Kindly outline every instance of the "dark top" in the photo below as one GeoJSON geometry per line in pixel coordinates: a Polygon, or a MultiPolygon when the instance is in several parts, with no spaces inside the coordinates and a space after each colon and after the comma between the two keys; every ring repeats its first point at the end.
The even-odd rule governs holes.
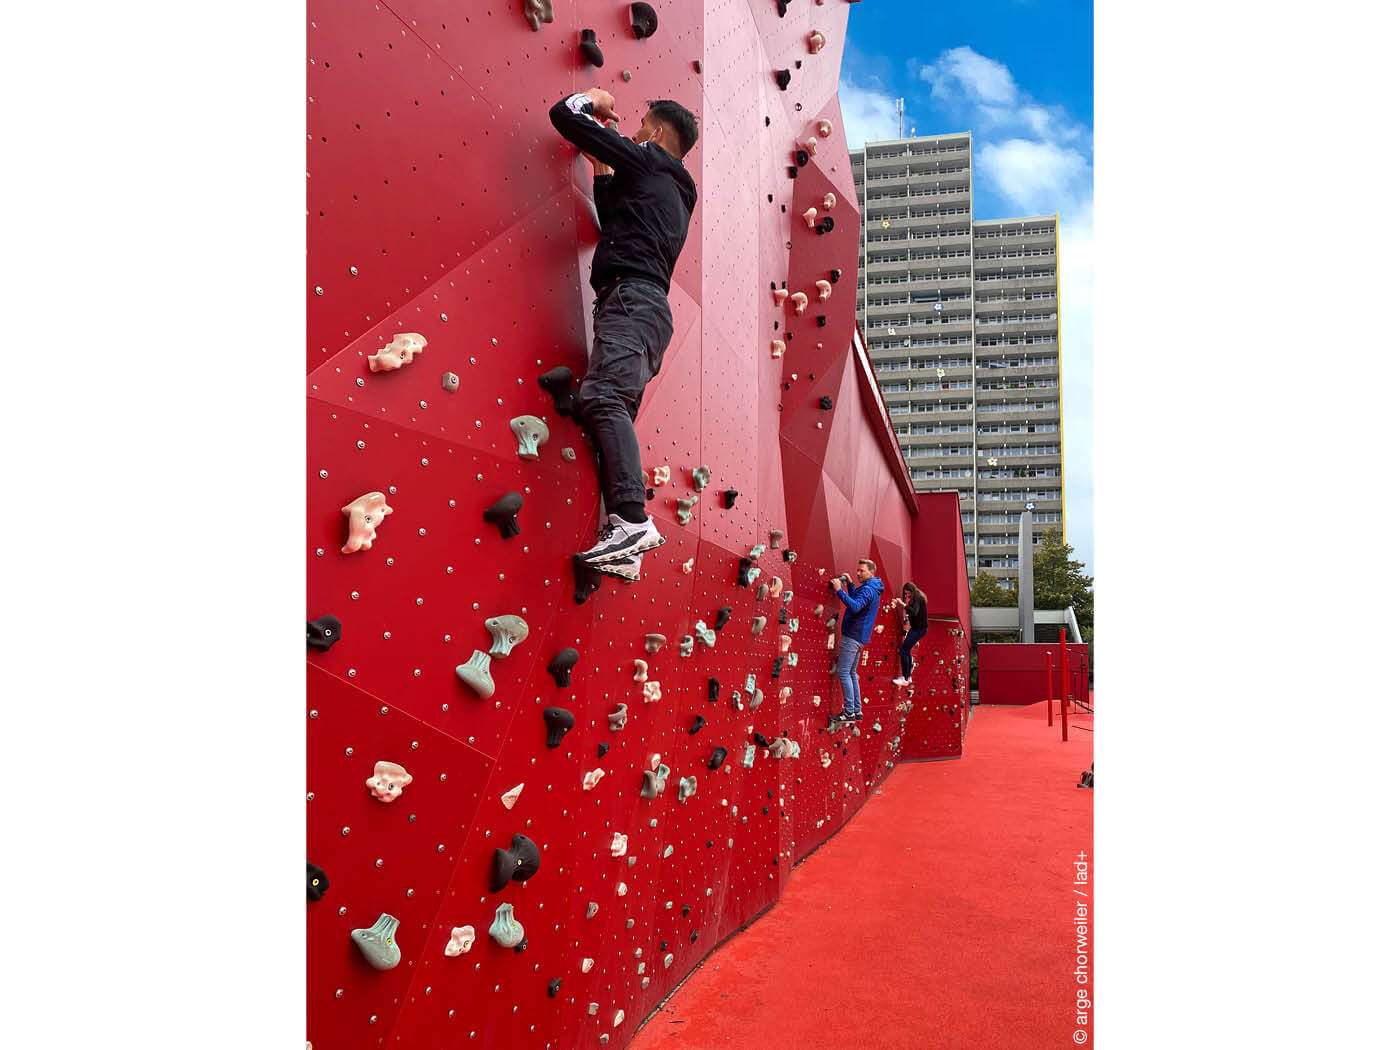
{"type": "Polygon", "coordinates": [[[906,611],[911,629],[918,628],[927,628],[928,622],[926,601],[918,596],[912,598],[906,607],[906,611]]]}
{"type": "Polygon", "coordinates": [[[669,293],[670,280],[687,235],[689,222],[697,199],[696,185],[680,160],[653,142],[639,145],[592,118],[593,103],[583,94],[574,94],[553,105],[548,116],[562,137],[615,170],[615,176],[595,176],[594,193],[602,234],[593,258],[590,284],[598,292],[621,275],[648,279],[669,293]]]}

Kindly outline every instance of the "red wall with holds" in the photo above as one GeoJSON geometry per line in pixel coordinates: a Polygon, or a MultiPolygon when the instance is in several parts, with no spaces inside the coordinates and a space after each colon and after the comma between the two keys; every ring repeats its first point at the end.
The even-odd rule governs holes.
{"type": "MultiPolygon", "coordinates": [[[[865,722],[831,734],[826,718],[840,708],[826,623],[839,605],[824,581],[873,556],[892,598],[905,578],[933,579],[957,518],[956,503],[916,501],[854,328],[859,220],[836,90],[847,4],[793,5],[783,19],[767,0],[661,4],[656,35],[634,39],[625,2],[555,2],[553,21],[532,32],[517,1],[465,6],[441,0],[311,0],[308,72],[308,618],[338,616],[343,638],[326,652],[308,650],[307,859],[326,870],[329,890],[308,906],[308,1039],[316,1048],[547,1047],[619,1046],[714,944],[774,902],[794,863],[840,827],[899,759],[960,754],[966,617],[947,582],[908,695],[893,695],[895,618],[873,637],[863,674],[865,722]],[[534,380],[561,363],[583,374],[591,332],[589,265],[597,238],[589,168],[547,121],[556,100],[596,84],[613,92],[630,134],[651,98],[674,97],[698,116],[702,137],[685,161],[701,194],[669,294],[676,332],[636,419],[646,469],[672,468],[648,506],[665,538],[633,585],[609,577],[583,605],[574,603],[570,554],[590,545],[599,493],[588,444],[534,380]],[[482,700],[453,670],[491,643],[483,621],[509,612],[527,621],[529,636],[491,665],[494,693],[482,700]],[[539,845],[542,866],[530,880],[490,893],[492,854],[520,832],[539,845]],[[344,505],[374,490],[392,507],[370,548],[347,554],[344,505]],[[349,936],[390,913],[403,961],[387,972],[370,968],[349,936]],[[422,335],[427,347],[399,370],[370,372],[366,360],[401,332],[422,335]],[[550,433],[536,461],[521,459],[507,420],[526,413],[546,420],[550,433]],[[398,762],[414,777],[397,800],[381,803],[365,787],[378,760],[398,762]],[[481,512],[510,490],[523,494],[519,535],[505,540],[481,512]],[[501,948],[486,933],[500,903],[511,903],[527,938],[524,952],[501,948]],[[725,605],[734,613],[714,644],[682,657],[677,643],[725,605]],[[799,743],[797,757],[742,759],[754,732],[799,743]],[[761,582],[778,577],[776,595],[738,585],[739,559],[760,543],[761,582]],[[542,708],[568,708],[576,723],[557,749],[546,748],[542,708]],[[661,798],[641,799],[642,774],[657,754],[673,773],[661,798]],[[581,652],[569,686],[557,687],[545,664],[567,645],[581,652]],[[687,525],[675,513],[701,463],[713,472],[687,525]],[[824,117],[834,127],[792,179],[795,151],[824,117]],[[595,29],[606,65],[588,66],[576,47],[582,27],[595,29]],[[444,955],[452,927],[474,926],[475,947],[457,958],[444,955]],[[809,294],[806,312],[774,304],[771,284],[809,294]],[[648,704],[632,671],[640,657],[663,694],[648,704]],[[800,217],[815,203],[836,229],[818,235],[800,217]],[[627,725],[611,731],[606,716],[627,703],[627,725]],[[814,283],[841,270],[825,303],[814,283]],[[699,790],[682,802],[676,785],[691,775],[699,790]],[[648,632],[667,636],[655,655],[642,648],[648,632]],[[828,43],[812,55],[805,41],[819,27],[828,43]],[[749,674],[764,696],[754,708],[744,688],[749,674]],[[623,857],[608,849],[617,831],[629,838],[623,857]],[[719,770],[706,768],[715,747],[729,748],[719,770]],[[720,700],[706,700],[707,678],[720,680],[720,700]],[[790,88],[778,90],[776,68],[792,70],[790,88]],[[591,791],[582,780],[594,768],[606,774],[591,791]],[[523,783],[513,809],[500,796],[523,783]]],[[[960,541],[952,574],[967,588],[960,541]]]]}

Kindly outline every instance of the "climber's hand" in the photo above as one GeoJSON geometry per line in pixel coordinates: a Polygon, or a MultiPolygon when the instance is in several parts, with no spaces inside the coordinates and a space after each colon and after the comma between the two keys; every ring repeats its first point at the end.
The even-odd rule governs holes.
{"type": "Polygon", "coordinates": [[[593,101],[593,116],[600,121],[621,120],[614,109],[615,101],[613,94],[596,87],[583,92],[593,101]]]}
{"type": "Polygon", "coordinates": [[[593,168],[595,176],[611,175],[615,174],[614,169],[610,166],[600,161],[587,153],[583,153],[583,156],[589,161],[593,168]]]}

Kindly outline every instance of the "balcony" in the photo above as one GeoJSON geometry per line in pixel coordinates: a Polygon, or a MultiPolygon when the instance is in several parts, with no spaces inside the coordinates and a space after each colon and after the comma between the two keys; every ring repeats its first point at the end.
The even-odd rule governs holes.
{"type": "Polygon", "coordinates": [[[866,152],[865,157],[865,164],[867,172],[885,174],[896,170],[903,172],[910,160],[907,150],[898,153],[885,156],[879,156],[866,152]]]}
{"type": "Polygon", "coordinates": [[[1020,401],[1016,402],[997,401],[991,402],[984,400],[986,392],[979,392],[976,415],[979,420],[1001,417],[1035,421],[1040,420],[1059,420],[1059,408],[1057,402],[1052,407],[1037,409],[1024,407],[1020,401]]]}
{"type": "Polygon", "coordinates": [[[1005,288],[1019,288],[1036,290],[1043,289],[1055,289],[1057,281],[1053,273],[1042,277],[1029,277],[1022,273],[1009,273],[1002,275],[993,275],[979,270],[976,281],[977,291],[1005,288]]]}

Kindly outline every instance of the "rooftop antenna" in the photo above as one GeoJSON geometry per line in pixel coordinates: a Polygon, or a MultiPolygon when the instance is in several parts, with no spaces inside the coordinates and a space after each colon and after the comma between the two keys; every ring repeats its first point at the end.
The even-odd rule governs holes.
{"type": "Polygon", "coordinates": [[[901,97],[896,99],[896,104],[898,117],[899,129],[898,138],[903,139],[903,133],[904,99],[901,97]]]}

